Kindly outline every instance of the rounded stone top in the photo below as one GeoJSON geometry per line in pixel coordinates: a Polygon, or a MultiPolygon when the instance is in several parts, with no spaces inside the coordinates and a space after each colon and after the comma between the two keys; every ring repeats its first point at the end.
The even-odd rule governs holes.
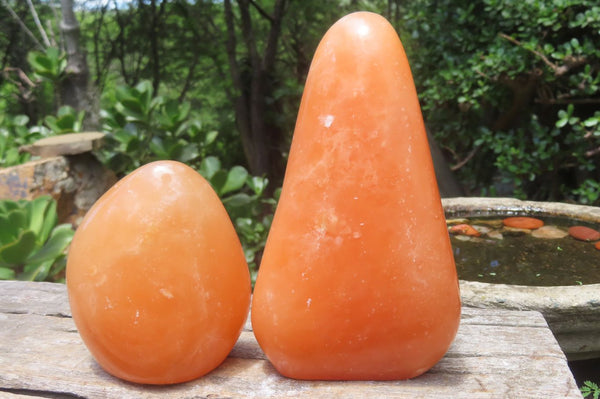
{"type": "Polygon", "coordinates": [[[25,152],[42,157],[48,157],[64,155],[74,155],[92,151],[101,148],[105,134],[100,132],[84,132],[82,133],[69,133],[40,139],[32,144],[20,147],[20,151],[25,152]]]}

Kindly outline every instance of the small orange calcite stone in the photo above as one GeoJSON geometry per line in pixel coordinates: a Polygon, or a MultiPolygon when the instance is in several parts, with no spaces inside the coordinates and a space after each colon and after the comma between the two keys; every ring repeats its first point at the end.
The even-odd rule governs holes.
{"type": "Polygon", "coordinates": [[[394,28],[382,17],[374,13],[358,12],[342,18],[329,29],[318,46],[311,65],[298,115],[282,190],[256,281],[251,311],[254,334],[265,354],[280,373],[291,378],[318,380],[389,380],[413,378],[426,372],[444,356],[456,334],[460,318],[460,301],[456,269],[419,104],[407,58],[394,28]]]}
{"type": "Polygon", "coordinates": [[[503,224],[508,227],[523,229],[528,229],[530,230],[539,228],[543,226],[544,222],[539,219],[531,217],[510,217],[503,219],[503,224]]]}
{"type": "Polygon", "coordinates": [[[66,272],[66,280],[72,315],[83,341],[102,368],[117,377],[134,382],[148,384],[169,384],[191,380],[210,372],[226,358],[237,340],[248,314],[251,291],[250,276],[241,245],[228,215],[219,198],[207,181],[192,168],[176,161],[159,161],[142,166],[122,179],[99,199],[89,211],[76,231],[69,251],[66,272]]]}
{"type": "Polygon", "coordinates": [[[600,250],[600,241],[599,241],[594,244],[594,245],[596,249],[600,250]]]}
{"type": "Polygon", "coordinates": [[[457,234],[462,235],[477,237],[481,236],[481,233],[478,231],[473,227],[467,224],[458,224],[460,225],[455,225],[450,227],[449,231],[453,234],[457,234]]]}
{"type": "Polygon", "coordinates": [[[568,229],[569,235],[578,240],[585,241],[595,241],[600,240],[600,232],[591,228],[584,226],[573,226],[568,229]]]}

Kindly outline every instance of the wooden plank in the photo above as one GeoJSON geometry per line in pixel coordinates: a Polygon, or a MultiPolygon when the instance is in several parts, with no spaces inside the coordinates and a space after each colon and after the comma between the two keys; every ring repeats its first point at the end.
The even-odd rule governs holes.
{"type": "Polygon", "coordinates": [[[258,345],[248,321],[231,354],[222,365],[208,375],[191,382],[169,386],[147,386],[124,382],[105,373],[93,359],[81,341],[70,315],[65,287],[59,284],[43,283],[0,282],[0,398],[5,392],[8,398],[29,395],[43,397],[125,398],[268,398],[272,397],[415,398],[581,398],[564,356],[540,313],[484,309],[464,308],[457,338],[444,358],[428,373],[412,380],[379,382],[371,381],[298,381],[280,376],[273,368],[258,345]]]}
{"type": "Polygon", "coordinates": [[[69,133],[43,138],[29,145],[25,145],[18,148],[22,152],[27,152],[42,157],[50,157],[62,155],[73,155],[92,151],[101,148],[105,134],[100,132],[85,132],[81,133],[69,133]]]}

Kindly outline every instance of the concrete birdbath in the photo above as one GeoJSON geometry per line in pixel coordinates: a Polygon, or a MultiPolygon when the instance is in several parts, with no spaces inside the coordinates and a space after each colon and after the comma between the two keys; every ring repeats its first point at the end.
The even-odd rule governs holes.
{"type": "MultiPolygon", "coordinates": [[[[542,313],[565,354],[569,360],[577,360],[600,358],[600,287],[598,283],[578,285],[574,282],[570,285],[539,286],[462,280],[459,271],[462,305],[481,308],[494,308],[528,310],[535,310],[542,313]]],[[[588,206],[560,203],[525,201],[508,198],[448,198],[442,200],[445,211],[446,218],[499,216],[499,218],[512,216],[551,217],[574,219],[583,223],[600,225],[600,208],[588,206]]],[[[600,263],[597,271],[600,273],[600,263]]]]}

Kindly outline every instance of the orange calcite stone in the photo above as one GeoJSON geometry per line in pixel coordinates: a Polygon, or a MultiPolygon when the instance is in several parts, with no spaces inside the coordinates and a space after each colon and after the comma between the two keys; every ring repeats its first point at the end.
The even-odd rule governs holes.
{"type": "Polygon", "coordinates": [[[600,241],[599,241],[594,244],[594,245],[597,250],[600,250],[600,241]]]}
{"type": "Polygon", "coordinates": [[[568,229],[569,235],[578,240],[585,241],[593,241],[600,240],[600,232],[591,228],[583,226],[573,226],[568,229]]]}
{"type": "Polygon", "coordinates": [[[516,228],[521,229],[528,229],[530,230],[539,228],[543,226],[544,222],[539,219],[531,217],[511,217],[503,219],[503,224],[508,227],[516,228]]]}
{"type": "Polygon", "coordinates": [[[412,378],[425,372],[442,358],[456,334],[460,317],[460,303],[457,274],[417,96],[406,56],[395,30],[382,16],[360,11],[344,17],[331,27],[318,46],[309,72],[297,120],[281,195],[269,235],[255,286],[251,315],[256,338],[270,361],[281,374],[298,379],[339,380],[384,380],[412,378]]]}
{"type": "Polygon", "coordinates": [[[99,364],[111,374],[129,381],[148,384],[170,384],[194,379],[216,368],[227,356],[238,338],[248,313],[251,293],[250,276],[240,243],[224,207],[208,182],[193,169],[175,161],[161,161],[148,164],[126,176],[101,197],[86,215],[76,232],[69,251],[66,275],[69,297],[73,318],[84,342],[99,364]]]}
{"type": "Polygon", "coordinates": [[[455,234],[470,236],[477,237],[481,236],[481,233],[475,229],[475,228],[467,224],[458,224],[460,225],[455,225],[450,227],[449,229],[450,233],[455,234]]]}

